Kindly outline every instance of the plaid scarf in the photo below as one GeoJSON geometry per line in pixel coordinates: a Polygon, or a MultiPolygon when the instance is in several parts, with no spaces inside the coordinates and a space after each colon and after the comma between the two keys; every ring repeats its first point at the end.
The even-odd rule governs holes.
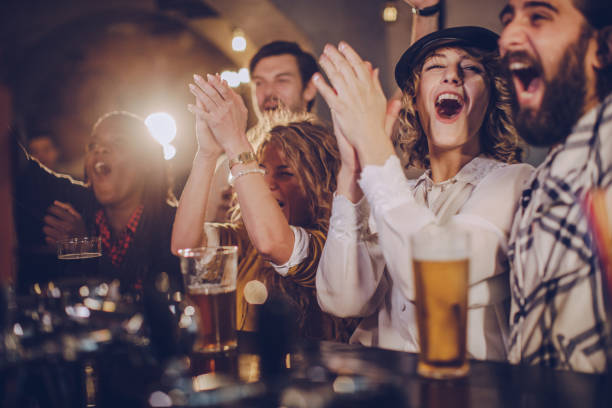
{"type": "Polygon", "coordinates": [[[103,246],[103,251],[109,255],[113,266],[118,267],[123,261],[125,255],[133,240],[134,235],[137,229],[144,207],[142,204],[135,209],[125,227],[116,239],[112,240],[109,224],[103,209],[97,210],[95,217],[95,222],[99,231],[103,246]]]}

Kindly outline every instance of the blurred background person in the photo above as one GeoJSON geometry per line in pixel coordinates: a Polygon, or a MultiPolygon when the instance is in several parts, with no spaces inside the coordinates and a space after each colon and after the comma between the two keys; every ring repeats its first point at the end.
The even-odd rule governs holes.
{"type": "Polygon", "coordinates": [[[128,112],[116,111],[103,115],[94,125],[87,146],[85,162],[85,184],[46,169],[28,155],[16,186],[16,213],[20,246],[20,285],[23,290],[35,280],[61,277],[62,270],[51,270],[57,264],[34,248],[41,248],[44,239],[51,247],[50,258],[54,255],[54,246],[59,240],[75,236],[100,236],[102,240],[102,255],[98,271],[92,271],[91,275],[106,278],[119,278],[126,289],[138,291],[142,288],[143,282],[152,273],[166,272],[180,285],[179,260],[170,253],[171,228],[174,217],[176,201],[173,195],[161,146],[154,140],[142,119],[128,112]]]}
{"type": "Polygon", "coordinates": [[[58,164],[60,156],[60,151],[54,140],[49,132],[36,132],[29,138],[27,148],[28,152],[42,164],[51,170],[58,171],[58,164]]]}
{"type": "Polygon", "coordinates": [[[288,118],[277,124],[274,117],[268,129],[261,123],[254,138],[258,143],[255,149],[246,136],[246,109],[241,98],[227,87],[218,77],[210,76],[207,81],[196,75],[196,85],[190,85],[196,97],[196,106],[190,106],[195,115],[199,149],[193,163],[193,168],[181,197],[172,236],[172,248],[175,253],[180,249],[205,245],[238,245],[239,251],[236,298],[237,304],[237,330],[256,330],[255,307],[250,306],[246,292],[247,285],[258,287],[266,296],[281,296],[294,307],[299,333],[302,337],[345,340],[350,330],[344,326],[344,322],[322,312],[317,304],[314,287],[315,273],[326,235],[331,201],[338,165],[338,153],[336,143],[329,129],[321,125],[313,123],[312,119],[286,112],[288,118]],[[230,223],[204,225],[206,204],[215,161],[224,151],[230,159],[232,179],[239,205],[230,223]]]}
{"type": "Polygon", "coordinates": [[[317,62],[314,56],[302,50],[297,43],[286,41],[273,41],[260,48],[250,61],[249,68],[251,73],[253,105],[257,108],[258,117],[267,112],[282,108],[295,112],[312,111],[316,94],[316,88],[312,82],[312,77],[318,70],[317,62]]]}

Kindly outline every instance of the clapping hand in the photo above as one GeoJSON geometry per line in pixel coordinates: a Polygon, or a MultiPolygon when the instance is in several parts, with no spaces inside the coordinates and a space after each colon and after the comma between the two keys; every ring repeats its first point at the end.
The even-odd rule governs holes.
{"type": "Polygon", "coordinates": [[[247,140],[245,135],[246,129],[248,112],[241,97],[229,88],[228,84],[217,75],[207,75],[207,80],[199,76],[194,76],[195,84],[190,86],[191,91],[196,97],[197,102],[200,109],[198,113],[203,119],[212,133],[214,140],[229,154],[233,153],[237,146],[247,140]]]}
{"type": "MultiPolygon", "coordinates": [[[[216,160],[221,155],[223,151],[222,147],[215,138],[206,121],[205,116],[205,112],[202,101],[197,96],[201,91],[197,85],[189,84],[190,91],[196,96],[195,104],[189,104],[187,109],[195,115],[195,123],[196,137],[198,144],[198,153],[216,160]]],[[[199,75],[195,74],[193,79],[197,82],[197,78],[201,78],[199,75]]]]}
{"type": "MultiPolygon", "coordinates": [[[[320,74],[315,74],[314,81],[317,88],[332,110],[332,115],[336,129],[345,137],[347,142],[357,151],[360,164],[382,164],[393,152],[393,148],[389,138],[390,126],[396,118],[400,107],[394,102],[389,108],[378,77],[379,69],[373,69],[370,63],[363,60],[348,44],[341,42],[337,48],[331,45],[327,44],[319,61],[330,81],[333,88],[326,83],[320,74]]],[[[342,159],[348,159],[349,155],[345,154],[342,159]]]]}

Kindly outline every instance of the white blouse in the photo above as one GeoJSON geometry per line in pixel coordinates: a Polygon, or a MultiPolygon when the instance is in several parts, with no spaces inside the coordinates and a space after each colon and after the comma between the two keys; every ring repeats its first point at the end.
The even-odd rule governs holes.
{"type": "Polygon", "coordinates": [[[334,199],[329,231],[316,278],[318,301],[323,310],[340,317],[365,317],[350,340],[364,345],[414,352],[419,351],[414,299],[414,287],[410,243],[410,236],[429,223],[440,222],[442,218],[471,232],[470,284],[468,302],[468,351],[474,359],[505,360],[508,328],[509,294],[507,251],[508,234],[525,179],[532,173],[533,168],[526,164],[508,165],[488,158],[478,157],[466,164],[454,178],[435,185],[426,171],[417,181],[405,179],[398,157],[392,155],[383,166],[367,166],[363,169],[359,183],[366,197],[355,205],[339,194],[334,199]]]}

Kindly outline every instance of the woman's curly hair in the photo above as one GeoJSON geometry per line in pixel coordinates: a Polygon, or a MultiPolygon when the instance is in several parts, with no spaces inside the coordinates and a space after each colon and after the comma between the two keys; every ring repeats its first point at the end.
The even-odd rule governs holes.
{"type": "MultiPolygon", "coordinates": [[[[250,130],[248,135],[255,148],[258,159],[262,161],[264,150],[270,146],[277,147],[283,153],[288,165],[296,176],[298,182],[307,200],[308,222],[300,227],[315,227],[327,230],[331,209],[333,193],[336,189],[336,178],[340,163],[337,143],[332,130],[328,127],[318,122],[312,114],[304,113],[294,113],[282,110],[264,117],[260,123],[250,130]]],[[[240,211],[233,211],[231,218],[234,223],[240,219],[240,211]]]]}
{"type": "MultiPolygon", "coordinates": [[[[486,79],[490,92],[490,98],[489,103],[479,136],[482,153],[491,158],[508,163],[516,163],[522,160],[523,144],[516,131],[512,117],[512,99],[508,84],[502,73],[500,58],[497,52],[486,52],[477,48],[449,46],[448,48],[459,48],[463,49],[484,66],[486,79]]],[[[430,164],[427,137],[421,125],[416,108],[416,95],[420,82],[422,68],[429,54],[414,71],[402,88],[403,109],[400,113],[400,122],[399,131],[394,134],[394,144],[399,152],[403,163],[422,168],[429,168],[430,164]]]]}

